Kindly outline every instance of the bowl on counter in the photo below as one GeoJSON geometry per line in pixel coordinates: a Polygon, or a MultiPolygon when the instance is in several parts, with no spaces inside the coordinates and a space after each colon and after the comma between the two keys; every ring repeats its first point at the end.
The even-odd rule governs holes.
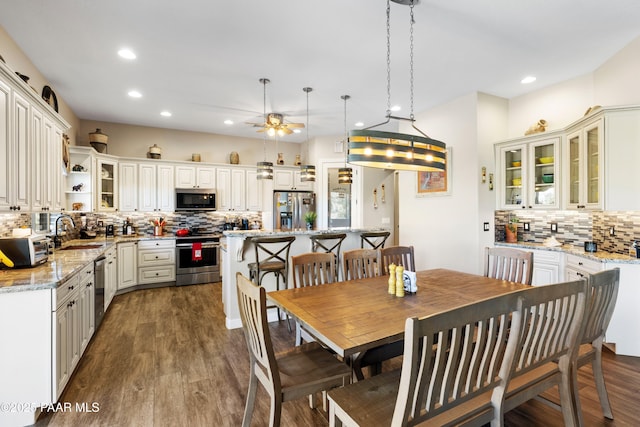
{"type": "Polygon", "coordinates": [[[521,161],[512,161],[511,164],[512,167],[520,167],[521,165],[521,161]]]}
{"type": "Polygon", "coordinates": [[[538,159],[539,163],[544,164],[549,164],[554,162],[554,157],[541,157],[538,159]]]}
{"type": "Polygon", "coordinates": [[[520,186],[522,183],[522,178],[515,178],[513,179],[512,180],[512,185],[515,186],[520,186]]]}
{"type": "Polygon", "coordinates": [[[545,183],[553,183],[554,181],[554,174],[543,174],[542,177],[542,182],[545,183]]]}

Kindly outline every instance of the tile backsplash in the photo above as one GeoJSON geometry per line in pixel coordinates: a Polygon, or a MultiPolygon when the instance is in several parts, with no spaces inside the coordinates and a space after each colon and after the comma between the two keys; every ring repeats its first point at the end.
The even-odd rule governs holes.
{"type": "Polygon", "coordinates": [[[614,253],[627,254],[631,241],[640,240],[640,211],[544,211],[532,210],[514,211],[500,210],[495,212],[495,241],[504,241],[504,229],[510,216],[518,219],[518,241],[541,243],[547,238],[553,235],[558,241],[578,247],[583,247],[584,241],[595,241],[598,245],[598,249],[614,253]],[[551,223],[557,224],[557,233],[551,233],[551,223]],[[529,222],[530,230],[524,231],[524,222],[529,222]],[[610,227],[614,227],[614,236],[610,235],[610,227]]]}

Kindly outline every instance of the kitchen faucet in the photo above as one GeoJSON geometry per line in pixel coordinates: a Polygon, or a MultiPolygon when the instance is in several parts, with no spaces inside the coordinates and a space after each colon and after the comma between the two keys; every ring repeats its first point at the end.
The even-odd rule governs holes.
{"type": "Polygon", "coordinates": [[[68,219],[71,223],[74,228],[75,228],[75,224],[72,217],[70,215],[66,214],[62,214],[56,219],[55,224],[54,246],[56,248],[57,248],[61,247],[62,243],[60,238],[58,235],[58,229],[59,225],[58,222],[62,219],[68,219]]]}

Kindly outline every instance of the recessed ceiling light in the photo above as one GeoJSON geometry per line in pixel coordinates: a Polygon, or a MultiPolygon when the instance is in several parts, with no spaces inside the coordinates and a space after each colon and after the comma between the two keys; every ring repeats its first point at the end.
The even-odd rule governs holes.
{"type": "Polygon", "coordinates": [[[401,110],[401,106],[397,105],[395,105],[391,107],[391,111],[396,112],[401,110]]]}
{"type": "Polygon", "coordinates": [[[356,122],[354,125],[354,126],[359,127],[365,126],[364,125],[364,123],[362,122],[356,122]]]}
{"type": "Polygon", "coordinates": [[[521,81],[522,84],[527,84],[532,83],[537,80],[535,76],[525,76],[521,81]]]}
{"type": "Polygon", "coordinates": [[[228,119],[224,121],[224,124],[229,125],[231,125],[235,123],[232,120],[228,119]]]}
{"type": "Polygon", "coordinates": [[[128,92],[128,95],[133,98],[141,98],[142,96],[142,95],[139,91],[135,90],[132,90],[128,92]]]}
{"type": "Polygon", "coordinates": [[[171,117],[172,115],[172,113],[168,111],[162,111],[160,114],[165,117],[171,117]]]}
{"type": "Polygon", "coordinates": [[[131,60],[136,59],[136,55],[134,52],[127,48],[123,48],[118,51],[118,55],[123,58],[131,60]]]}

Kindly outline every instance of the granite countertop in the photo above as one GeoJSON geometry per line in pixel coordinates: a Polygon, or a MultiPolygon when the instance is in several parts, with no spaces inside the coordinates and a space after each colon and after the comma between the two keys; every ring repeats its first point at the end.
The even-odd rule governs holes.
{"type": "Polygon", "coordinates": [[[174,235],[166,234],[162,236],[144,235],[120,236],[114,238],[78,239],[65,242],[62,247],[55,250],[53,254],[49,256],[47,262],[39,266],[31,268],[5,269],[0,269],[0,293],[17,292],[46,289],[53,289],[92,262],[115,244],[121,242],[163,239],[175,239],[174,235]],[[70,250],[64,250],[65,247],[77,245],[100,245],[95,248],[70,250]]]}
{"type": "Polygon", "coordinates": [[[511,243],[501,242],[494,242],[496,246],[512,247],[519,248],[552,251],[556,251],[579,256],[592,260],[600,262],[619,263],[636,264],[640,264],[640,259],[626,255],[604,251],[590,252],[585,252],[583,248],[565,244],[553,247],[546,246],[542,243],[526,242],[511,243]]]}
{"type": "Polygon", "coordinates": [[[391,231],[387,228],[376,227],[362,228],[346,228],[320,229],[315,229],[311,230],[303,229],[288,230],[284,231],[279,229],[273,230],[231,230],[223,231],[223,234],[228,237],[240,237],[244,239],[254,237],[258,237],[284,235],[313,235],[335,233],[350,233],[373,232],[391,231]]]}

